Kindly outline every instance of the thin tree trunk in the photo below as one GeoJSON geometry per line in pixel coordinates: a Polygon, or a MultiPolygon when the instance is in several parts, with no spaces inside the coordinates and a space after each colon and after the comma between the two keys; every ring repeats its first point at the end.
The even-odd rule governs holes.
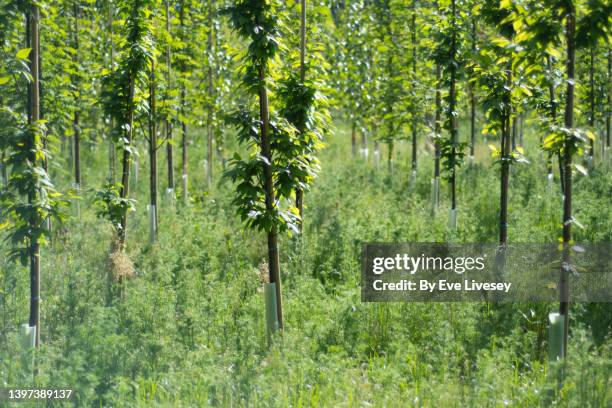
{"type": "MultiPolygon", "coordinates": [[[[3,186],[6,187],[8,184],[8,171],[5,160],[6,160],[6,153],[3,149],[0,155],[0,176],[2,179],[3,186]]],[[[1,94],[0,97],[0,106],[3,106],[3,99],[1,94]]]]}
{"type": "MultiPolygon", "coordinates": [[[[31,11],[29,7],[25,12],[26,26],[26,33],[25,48],[32,48],[31,22],[31,11]]],[[[31,110],[32,104],[32,88],[30,85],[27,89],[27,101],[26,108],[28,121],[31,122],[32,118],[32,114],[31,110]]]]}
{"type": "MultiPolygon", "coordinates": [[[[213,68],[212,64],[213,58],[209,58],[208,75],[208,91],[211,102],[208,107],[207,128],[207,184],[210,189],[212,187],[213,173],[213,129],[212,125],[214,101],[213,92],[214,94],[213,79],[213,68]]],[[[213,1],[209,1],[208,19],[209,31],[207,40],[209,57],[213,52],[213,36],[214,30],[212,14],[213,12],[213,1]]]]}
{"type": "MultiPolygon", "coordinates": [[[[265,190],[265,204],[267,212],[273,212],[275,205],[275,193],[273,183],[273,159],[271,149],[269,130],[269,113],[268,98],[266,86],[266,74],[264,66],[259,66],[259,80],[260,84],[259,97],[260,109],[261,131],[261,155],[267,159],[267,164],[264,164],[265,190]]],[[[281,288],[280,267],[278,241],[278,235],[275,225],[268,232],[268,255],[269,277],[270,282],[275,284],[277,303],[277,316],[280,330],[283,326],[282,293],[281,288]]]]}
{"type": "MultiPolygon", "coordinates": [[[[300,18],[300,80],[303,86],[304,85],[305,79],[305,64],[306,42],[306,0],[300,0],[301,9],[300,18]]],[[[303,221],[304,192],[302,188],[297,188],[295,192],[296,198],[296,206],[301,220],[299,225],[300,231],[302,231],[303,221]]],[[[302,134],[306,129],[299,129],[302,134]]]]}
{"type": "MultiPolygon", "coordinates": [[[[39,91],[39,108],[40,120],[45,120],[44,105],[44,93],[45,89],[44,84],[42,68],[42,57],[40,43],[40,34],[39,39],[37,44],[38,50],[38,63],[39,91]]],[[[46,132],[41,132],[43,149],[47,152],[48,146],[48,138],[46,132]]],[[[46,173],[48,171],[48,160],[46,154],[43,160],[43,167],[46,173]]]]}
{"type": "Polygon", "coordinates": [[[606,125],[606,146],[609,151],[611,145],[612,117],[612,92],[610,92],[610,85],[612,82],[612,48],[609,48],[608,53],[608,57],[607,88],[606,94],[607,92],[606,125]]]}
{"type": "Polygon", "coordinates": [[[439,186],[441,150],[437,138],[441,137],[442,128],[441,124],[442,118],[442,102],[441,89],[442,73],[440,64],[436,64],[435,71],[436,76],[435,101],[435,117],[434,130],[436,137],[434,145],[435,150],[434,169],[434,183],[435,192],[433,210],[435,211],[439,205],[440,197],[439,186]]]}
{"type": "MultiPolygon", "coordinates": [[[[591,45],[590,49],[589,72],[589,122],[588,120],[589,125],[594,132],[595,128],[595,81],[594,79],[595,69],[594,65],[595,61],[595,46],[591,45]]],[[[589,160],[591,166],[593,163],[593,159],[595,146],[594,145],[594,140],[590,138],[589,160]]]]}
{"type": "Polygon", "coordinates": [[[513,106],[512,108],[511,117],[513,118],[511,119],[512,125],[512,151],[516,150],[517,145],[518,125],[517,119],[516,110],[513,106]]]}
{"type": "MultiPolygon", "coordinates": [[[[112,135],[114,128],[114,120],[111,114],[109,119],[108,142],[109,177],[109,182],[113,184],[116,182],[116,153],[112,135]]],[[[114,13],[113,8],[113,3],[109,1],[108,8],[108,22],[109,38],[110,60],[110,66],[111,72],[114,68],[114,50],[113,27],[113,17],[114,13]]]]}
{"type": "MultiPolygon", "coordinates": [[[[217,159],[221,165],[222,172],[225,172],[226,168],[226,159],[224,155],[224,140],[222,130],[222,125],[216,122],[213,131],[213,135],[217,159]]],[[[219,54],[218,50],[222,49],[220,38],[221,36],[218,34],[217,25],[213,20],[214,34],[214,46],[213,61],[215,69],[213,72],[215,78],[221,76],[220,72],[221,63],[219,59],[219,54]]],[[[223,91],[214,87],[213,90],[215,98],[215,101],[223,96],[223,91]]],[[[217,3],[214,0],[213,3],[217,3]]]]}
{"type": "MultiPolygon", "coordinates": [[[[567,69],[565,116],[564,119],[564,124],[567,129],[573,129],[574,125],[574,88],[575,66],[575,33],[576,19],[573,0],[568,3],[569,10],[566,19],[567,69]]],[[[571,147],[572,141],[566,138],[563,158],[564,164],[565,192],[563,206],[563,224],[564,264],[569,265],[571,261],[569,247],[572,237],[572,156],[571,147]]],[[[569,296],[568,271],[563,266],[561,271],[560,292],[560,314],[564,316],[563,355],[567,357],[567,348],[569,328],[569,296]]]]}
{"type": "Polygon", "coordinates": [[[150,224],[150,240],[152,244],[157,241],[158,220],[157,211],[157,194],[157,137],[156,114],[156,98],[155,94],[156,88],[155,67],[155,63],[152,59],[151,66],[150,88],[149,103],[150,107],[149,118],[149,145],[150,167],[150,224]]]}
{"type": "MultiPolygon", "coordinates": [[[[167,168],[167,179],[168,190],[170,194],[173,194],[175,188],[174,177],[173,148],[173,142],[172,127],[167,115],[164,119],[164,129],[166,137],[167,168]]],[[[171,67],[171,56],[170,45],[167,45],[165,52],[166,71],[165,75],[166,85],[170,89],[171,67]]],[[[170,23],[169,0],[164,0],[165,10],[165,17],[166,31],[170,33],[170,23]]]]}
{"type": "Polygon", "coordinates": [[[75,59],[77,67],[77,73],[73,75],[73,84],[75,88],[75,109],[73,115],[74,147],[74,166],[75,186],[77,190],[80,189],[82,183],[81,172],[80,147],[81,132],[80,125],[80,82],[78,77],[79,66],[78,68],[79,60],[79,12],[78,5],[75,1],[73,8],[74,16],[74,37],[75,59]]]}
{"type": "MultiPolygon", "coordinates": [[[[187,140],[187,126],[184,119],[185,111],[185,103],[186,95],[184,82],[185,68],[185,64],[184,61],[181,65],[181,74],[183,77],[180,86],[180,107],[181,117],[180,122],[182,134],[182,186],[183,200],[184,204],[188,204],[188,163],[187,140]]],[[[185,13],[185,7],[184,0],[181,0],[180,11],[180,27],[182,36],[185,37],[185,25],[184,21],[185,13]]]]}
{"type": "Polygon", "coordinates": [[[0,160],[0,168],[4,187],[8,184],[8,172],[7,167],[5,162],[6,158],[6,153],[7,152],[3,151],[2,152],[0,160]]]}
{"type": "MultiPolygon", "coordinates": [[[[470,81],[469,86],[470,114],[470,157],[473,158],[475,154],[475,135],[476,103],[475,90],[473,85],[470,81]]],[[[475,55],[476,51],[476,21],[472,19],[472,51],[475,55]]]]}
{"type": "MultiPolygon", "coordinates": [[[[456,153],[456,146],[458,137],[457,122],[455,113],[456,105],[456,79],[457,75],[456,58],[457,41],[455,32],[456,26],[456,0],[451,0],[451,23],[453,28],[453,32],[451,40],[450,57],[450,79],[449,102],[449,117],[450,133],[452,145],[451,154],[454,160],[456,153]]],[[[450,176],[451,192],[451,210],[456,210],[456,167],[453,165],[450,176]]]]}
{"type": "MultiPolygon", "coordinates": [[[[45,120],[44,103],[44,86],[42,66],[42,59],[40,39],[40,35],[37,43],[38,51],[38,67],[39,89],[39,110],[40,120],[45,120]]],[[[41,130],[42,146],[44,151],[47,152],[49,148],[48,144],[49,140],[46,130],[41,130]]],[[[52,241],[52,220],[50,216],[48,216],[45,221],[50,237],[50,241],[52,241]]],[[[43,167],[44,171],[49,174],[48,159],[46,152],[43,158],[43,167]]]]}
{"type": "Polygon", "coordinates": [[[508,208],[509,186],[511,152],[510,139],[510,122],[513,109],[511,105],[511,92],[510,88],[512,83],[512,55],[508,65],[508,76],[507,83],[508,89],[505,94],[505,107],[503,111],[502,124],[501,158],[500,195],[500,226],[499,245],[505,248],[507,245],[508,223],[508,208]]]}
{"type": "Polygon", "coordinates": [[[74,137],[66,136],[68,143],[68,165],[70,173],[72,173],[74,169],[74,150],[75,152],[74,143],[74,137]]]}
{"type": "MultiPolygon", "coordinates": [[[[415,174],[417,170],[417,128],[418,130],[417,121],[418,121],[417,116],[418,110],[416,106],[416,97],[413,102],[412,123],[412,170],[415,174]]],[[[412,17],[412,33],[411,37],[412,45],[412,72],[413,80],[416,81],[417,75],[417,43],[416,28],[417,30],[416,21],[416,10],[413,10],[412,17]]]]}
{"type": "MultiPolygon", "coordinates": [[[[29,94],[30,104],[29,109],[30,115],[30,126],[32,130],[32,147],[31,151],[34,151],[40,142],[40,133],[38,129],[40,117],[39,82],[39,11],[38,6],[32,2],[30,8],[29,28],[30,42],[32,50],[30,56],[30,70],[32,77],[29,94]]],[[[30,266],[30,305],[29,326],[36,326],[35,347],[40,346],[40,248],[38,240],[30,238],[29,248],[30,266]]],[[[41,222],[37,213],[33,213],[29,221],[30,226],[33,230],[38,228],[41,222]]],[[[34,204],[38,199],[37,192],[31,192],[28,196],[28,200],[30,204],[34,204]]],[[[34,164],[37,159],[33,153],[30,159],[34,164]]]]}
{"type": "MultiPolygon", "coordinates": [[[[184,120],[181,122],[182,142],[181,140],[182,156],[182,186],[183,200],[184,204],[188,204],[188,162],[187,139],[187,126],[184,120]]],[[[185,90],[181,89],[181,111],[184,116],[185,90]]]]}
{"type": "Polygon", "coordinates": [[[470,85],[470,157],[474,158],[475,152],[475,111],[476,113],[475,106],[475,99],[474,95],[475,93],[472,85],[470,85]]]}
{"type": "Polygon", "coordinates": [[[167,178],[168,192],[173,195],[175,187],[174,180],[174,172],[173,153],[172,130],[171,125],[167,117],[164,121],[164,130],[166,134],[166,143],[167,165],[167,178]]]}
{"type": "MultiPolygon", "coordinates": [[[[550,110],[551,120],[553,124],[556,122],[556,112],[555,103],[554,86],[551,81],[549,85],[549,96],[550,110]]],[[[548,177],[552,178],[553,172],[552,158],[549,154],[547,161],[547,169],[548,177]]],[[[544,138],[540,137],[540,144],[543,144],[543,139],[544,138]]]]}
{"type": "MultiPolygon", "coordinates": [[[[131,146],[133,139],[134,110],[135,79],[131,73],[129,84],[128,107],[128,121],[129,127],[125,132],[125,145],[123,150],[122,171],[122,176],[120,192],[120,197],[124,199],[129,198],[130,180],[131,150],[131,146]]],[[[123,250],[125,246],[127,235],[127,230],[128,212],[125,212],[122,217],[118,240],[118,249],[123,250]]]]}
{"type": "Polygon", "coordinates": [[[519,115],[519,144],[520,146],[524,146],[524,126],[525,112],[521,111],[521,113],[519,115]]]}
{"type": "MultiPolygon", "coordinates": [[[[554,85],[552,79],[549,83],[549,93],[550,113],[552,125],[556,125],[557,119],[557,103],[555,97],[555,90],[554,85]]],[[[557,158],[559,169],[560,185],[562,194],[564,194],[565,182],[563,164],[563,160],[560,152],[557,152],[557,158]]],[[[548,57],[547,61],[550,72],[553,68],[553,65],[551,57],[548,57]]],[[[548,171],[549,175],[553,174],[552,163],[550,160],[548,171]]]]}
{"type": "Polygon", "coordinates": [[[508,201],[509,179],[509,175],[510,165],[509,161],[510,151],[510,136],[509,131],[510,123],[508,114],[505,114],[503,118],[502,141],[501,147],[502,147],[501,155],[502,159],[501,166],[500,205],[500,233],[499,240],[500,246],[506,247],[507,243],[508,223],[508,201]]]}
{"type": "Polygon", "coordinates": [[[357,153],[357,146],[356,127],[356,123],[352,121],[351,132],[351,137],[352,155],[353,159],[356,157],[357,153]]]}

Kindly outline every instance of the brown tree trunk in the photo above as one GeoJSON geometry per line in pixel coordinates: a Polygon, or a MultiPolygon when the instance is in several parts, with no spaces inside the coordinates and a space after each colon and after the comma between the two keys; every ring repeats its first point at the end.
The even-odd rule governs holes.
{"type": "Polygon", "coordinates": [[[5,163],[6,155],[5,151],[2,151],[0,161],[0,171],[3,182],[4,187],[8,184],[8,172],[7,167],[5,163]]]}
{"type": "Polygon", "coordinates": [[[607,92],[606,126],[606,147],[610,150],[611,142],[611,130],[612,125],[611,121],[612,115],[612,93],[610,90],[610,85],[612,82],[612,47],[608,51],[608,56],[607,87],[607,92]]]}
{"type": "MultiPolygon", "coordinates": [[[[129,127],[125,132],[125,145],[123,150],[122,171],[122,175],[120,193],[120,197],[124,199],[129,198],[130,180],[131,150],[131,146],[133,138],[134,114],[134,109],[135,79],[132,73],[129,82],[128,109],[128,121],[129,127]]],[[[118,238],[118,250],[124,250],[127,236],[127,230],[128,212],[122,215],[121,226],[118,238]]]]}
{"type": "MultiPolygon", "coordinates": [[[[549,89],[549,93],[550,115],[552,124],[555,124],[556,120],[556,103],[555,98],[554,85],[551,80],[548,87],[549,89]]],[[[550,156],[547,162],[547,171],[550,178],[553,173],[552,159],[550,156]]],[[[540,143],[544,142],[542,136],[540,139],[540,143]]]]}
{"type": "MultiPolygon", "coordinates": [[[[456,59],[457,41],[455,32],[456,26],[456,0],[451,0],[451,24],[453,28],[453,32],[451,40],[450,55],[450,79],[449,102],[449,116],[450,134],[452,145],[451,155],[454,158],[456,154],[456,145],[458,141],[458,136],[457,121],[455,113],[456,107],[456,82],[457,74],[456,59]]],[[[451,210],[456,210],[456,167],[453,165],[450,176],[451,192],[451,210]]]]}
{"type": "Polygon", "coordinates": [[[506,247],[507,243],[508,223],[508,201],[509,179],[509,175],[510,165],[509,161],[510,157],[510,136],[509,128],[510,126],[509,115],[505,114],[503,119],[502,140],[501,148],[502,147],[501,155],[502,159],[501,166],[500,204],[500,231],[499,240],[500,246],[506,247]]]}
{"type": "Polygon", "coordinates": [[[351,128],[351,137],[352,155],[353,159],[356,157],[357,153],[357,145],[356,128],[356,124],[357,123],[353,122],[351,128]]]}
{"type": "MultiPolygon", "coordinates": [[[[182,149],[182,186],[183,200],[184,204],[188,204],[188,163],[187,140],[187,126],[184,118],[185,112],[186,94],[184,82],[184,78],[183,77],[180,86],[180,107],[181,117],[180,122],[182,134],[182,141],[181,145],[182,149]]],[[[185,37],[185,25],[184,21],[185,13],[185,7],[184,0],[181,0],[180,7],[180,13],[179,18],[182,37],[185,37]]],[[[181,65],[181,73],[184,77],[186,70],[184,61],[181,65]]]]}
{"type": "MultiPolygon", "coordinates": [[[[413,102],[412,123],[412,170],[415,174],[417,170],[417,128],[418,130],[417,121],[418,121],[417,116],[418,110],[416,106],[416,98],[413,102]]],[[[411,37],[412,45],[412,72],[413,80],[416,81],[417,75],[417,43],[416,28],[417,30],[416,21],[416,10],[413,10],[412,17],[412,33],[411,37]]]]}
{"type": "MultiPolygon", "coordinates": [[[[40,142],[40,133],[38,129],[40,117],[40,110],[39,89],[40,83],[39,72],[39,11],[38,7],[35,3],[31,2],[29,14],[29,39],[32,50],[30,56],[30,70],[32,77],[30,85],[29,100],[29,112],[30,126],[32,130],[32,151],[34,151],[40,142]]],[[[29,248],[30,268],[30,305],[29,326],[36,326],[35,348],[40,345],[40,249],[38,240],[30,238],[29,248]]],[[[39,228],[41,221],[37,214],[33,214],[29,222],[32,229],[39,228]]],[[[28,196],[29,203],[34,204],[39,198],[35,192],[31,192],[28,196]]],[[[33,154],[30,160],[34,163],[37,159],[33,154]]]]}
{"type": "MultiPolygon", "coordinates": [[[[300,80],[303,85],[305,81],[305,64],[306,42],[306,0],[300,0],[301,9],[300,18],[300,80]]],[[[297,188],[295,192],[296,198],[296,207],[297,207],[300,219],[299,229],[302,231],[303,223],[303,215],[304,193],[303,189],[297,188]]],[[[299,129],[300,132],[304,132],[306,129],[299,129]]]]}
{"type": "MultiPolygon", "coordinates": [[[[181,121],[181,126],[182,138],[181,142],[182,164],[182,185],[183,201],[186,205],[188,202],[188,162],[187,139],[187,126],[185,121],[181,121]]],[[[185,91],[183,88],[181,91],[181,105],[184,105],[185,95],[185,91]]],[[[184,113],[184,108],[180,108],[183,115],[184,113]]]]}
{"type": "MultiPolygon", "coordinates": [[[[501,156],[500,195],[500,214],[499,245],[505,248],[507,244],[508,224],[508,209],[509,187],[510,164],[511,156],[510,127],[511,113],[513,110],[511,106],[511,95],[509,89],[505,95],[505,107],[503,111],[502,124],[501,156]]],[[[510,88],[512,81],[512,59],[511,57],[508,69],[508,88],[510,88]]]]}
{"type": "MultiPolygon", "coordinates": [[[[266,86],[266,74],[264,66],[259,66],[259,78],[260,86],[259,95],[261,130],[261,155],[267,159],[267,164],[264,164],[265,190],[265,204],[267,212],[273,212],[275,205],[275,192],[273,184],[273,159],[271,149],[269,129],[269,113],[268,98],[266,86]]],[[[269,277],[270,283],[275,283],[277,303],[277,314],[279,327],[282,331],[283,325],[282,294],[281,287],[280,266],[278,246],[278,235],[275,225],[267,232],[268,244],[268,255],[269,277]]]]}
{"type": "MultiPolygon", "coordinates": [[[[215,59],[211,58],[209,60],[208,73],[208,91],[211,102],[208,107],[207,124],[207,184],[210,189],[212,187],[213,173],[213,126],[212,122],[213,116],[214,101],[213,70],[213,66],[212,61],[215,59]]],[[[213,11],[213,1],[209,1],[208,20],[209,30],[207,42],[209,57],[213,52],[213,43],[214,27],[212,15],[213,11]]]]}
{"type": "Polygon", "coordinates": [[[73,84],[75,88],[75,106],[73,115],[74,147],[74,154],[75,188],[80,189],[82,184],[81,171],[80,148],[81,131],[80,126],[80,92],[79,69],[78,65],[79,57],[79,12],[78,5],[75,1],[73,8],[74,18],[74,36],[75,58],[77,66],[77,72],[73,76],[73,84]]]}
{"type": "MultiPolygon", "coordinates": [[[[589,72],[589,119],[588,123],[592,130],[595,131],[595,81],[594,79],[595,69],[594,65],[595,61],[595,46],[591,45],[590,49],[589,72]]],[[[594,153],[595,146],[594,145],[594,140],[590,138],[590,144],[589,155],[590,165],[594,164],[593,163],[594,153]]]]}
{"type": "MultiPolygon", "coordinates": [[[[574,88],[575,66],[575,31],[576,21],[575,10],[573,0],[569,2],[566,19],[567,73],[567,85],[564,124],[567,129],[573,129],[574,125],[574,88]]],[[[563,232],[564,254],[564,264],[569,265],[571,263],[569,246],[572,238],[571,226],[572,228],[572,156],[571,147],[572,141],[566,138],[563,158],[564,160],[564,173],[565,183],[563,209],[563,232]]],[[[561,273],[560,290],[560,314],[564,316],[564,323],[563,350],[564,358],[567,354],[567,349],[569,326],[569,295],[568,270],[562,267],[561,273]]]]}
{"type": "Polygon", "coordinates": [[[519,125],[519,144],[520,146],[524,146],[524,126],[525,112],[521,111],[521,112],[518,119],[519,125]]]}
{"type": "MultiPolygon", "coordinates": [[[[168,117],[164,117],[164,129],[166,137],[167,170],[167,185],[168,191],[173,195],[175,187],[174,178],[174,172],[172,132],[172,127],[168,117]]],[[[170,46],[167,44],[165,52],[166,74],[165,72],[166,85],[169,89],[170,85],[171,67],[171,55],[170,46]]],[[[170,33],[170,23],[169,0],[164,0],[165,12],[165,19],[166,31],[170,33]]]]}
{"type": "MultiPolygon", "coordinates": [[[[476,109],[476,101],[474,85],[470,82],[469,87],[470,113],[470,157],[474,158],[475,152],[475,143],[476,135],[475,137],[476,129],[475,131],[476,109]]],[[[472,20],[472,51],[475,55],[476,51],[476,21],[472,20]]]]}
{"type": "Polygon", "coordinates": [[[435,135],[434,144],[435,153],[434,160],[434,176],[432,188],[432,196],[433,200],[431,212],[434,216],[439,205],[440,199],[440,170],[441,150],[439,142],[439,138],[441,137],[442,127],[442,98],[441,94],[442,72],[440,64],[436,63],[435,68],[436,81],[435,86],[435,107],[434,130],[435,135]]]}
{"type": "MultiPolygon", "coordinates": [[[[115,169],[116,165],[116,155],[114,143],[112,139],[112,135],[114,127],[114,121],[112,115],[109,119],[108,142],[109,177],[109,182],[114,184],[116,181],[115,169]]],[[[108,6],[108,26],[109,34],[110,69],[112,70],[114,66],[114,50],[113,27],[113,17],[114,13],[113,8],[113,3],[109,1],[108,6]]]]}
{"type": "Polygon", "coordinates": [[[157,199],[158,194],[157,189],[157,141],[156,106],[156,98],[155,93],[156,89],[155,64],[152,59],[151,67],[149,105],[150,105],[149,120],[149,145],[150,167],[150,196],[151,226],[151,242],[156,242],[157,240],[158,212],[157,199]]]}
{"type": "Polygon", "coordinates": [[[512,131],[511,129],[512,135],[512,151],[516,150],[517,145],[518,125],[517,117],[516,112],[516,110],[513,106],[511,116],[512,117],[511,121],[512,125],[512,131]]]}
{"type": "MultiPolygon", "coordinates": [[[[555,90],[554,85],[552,79],[549,83],[549,96],[551,123],[556,126],[557,118],[557,103],[555,99],[555,90]]],[[[560,153],[558,151],[557,157],[559,169],[560,185],[562,193],[563,194],[565,186],[564,172],[563,165],[563,160],[560,153]]],[[[549,70],[553,70],[553,65],[551,57],[548,57],[548,64],[549,70]]],[[[553,175],[552,163],[550,160],[549,165],[548,173],[553,175]]]]}

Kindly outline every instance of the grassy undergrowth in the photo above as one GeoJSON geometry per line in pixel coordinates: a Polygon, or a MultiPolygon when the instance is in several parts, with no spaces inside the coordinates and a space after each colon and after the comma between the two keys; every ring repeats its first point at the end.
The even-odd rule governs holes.
{"type": "MultiPolygon", "coordinates": [[[[125,283],[123,299],[116,298],[109,284],[108,259],[112,233],[106,222],[97,219],[89,205],[81,205],[82,214],[56,230],[52,246],[43,251],[42,304],[42,345],[38,357],[38,386],[75,388],[75,405],[126,407],[165,406],[195,407],[208,406],[350,406],[359,407],[428,406],[549,406],[602,407],[611,404],[611,307],[606,304],[572,304],[570,348],[563,387],[558,391],[546,358],[546,318],[556,304],[432,304],[416,303],[370,304],[360,302],[359,277],[361,243],[371,241],[417,241],[496,242],[499,174],[481,151],[476,164],[465,166],[459,177],[459,225],[456,234],[447,231],[447,194],[435,218],[430,215],[431,152],[422,151],[417,178],[411,183],[407,146],[400,146],[392,178],[383,159],[378,170],[371,150],[369,160],[351,159],[347,135],[340,133],[323,154],[321,176],[306,197],[305,230],[302,237],[282,237],[281,261],[287,330],[269,348],[266,341],[263,296],[258,270],[265,253],[265,237],[243,230],[231,204],[232,186],[223,181],[210,191],[197,190],[202,183],[201,166],[194,166],[192,203],[188,208],[164,198],[160,216],[160,243],[148,246],[145,159],[141,159],[138,211],[131,217],[128,250],[136,274],[125,283]]],[[[530,166],[515,167],[511,177],[510,242],[555,242],[560,232],[561,198],[556,184],[548,188],[541,159],[535,155],[530,166]]],[[[17,337],[19,325],[27,321],[29,288],[27,271],[0,258],[0,386],[34,386],[30,375],[25,374],[17,337]]],[[[576,181],[574,205],[585,230],[576,229],[576,241],[612,241],[612,171],[599,169],[576,181]]],[[[90,154],[89,186],[100,185],[104,175],[104,148],[90,154]]]]}

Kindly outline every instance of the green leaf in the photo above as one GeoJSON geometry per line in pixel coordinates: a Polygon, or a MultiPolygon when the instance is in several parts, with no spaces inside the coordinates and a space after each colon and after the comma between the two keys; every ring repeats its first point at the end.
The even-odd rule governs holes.
{"type": "Polygon", "coordinates": [[[546,50],[547,53],[551,56],[556,59],[560,59],[562,55],[560,51],[557,49],[551,46],[549,46],[546,50]]]}
{"type": "Polygon", "coordinates": [[[26,48],[19,50],[16,54],[16,58],[20,59],[21,60],[27,60],[32,49],[30,48],[26,48]]]}
{"type": "Polygon", "coordinates": [[[7,77],[1,77],[0,80],[0,85],[3,85],[9,82],[10,78],[11,77],[5,76],[7,77]]]}

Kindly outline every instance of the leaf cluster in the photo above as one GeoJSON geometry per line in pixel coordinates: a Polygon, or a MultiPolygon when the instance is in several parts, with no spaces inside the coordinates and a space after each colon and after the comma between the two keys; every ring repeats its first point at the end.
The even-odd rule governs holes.
{"type": "Polygon", "coordinates": [[[116,232],[120,232],[122,228],[122,224],[121,222],[129,211],[134,211],[136,202],[134,199],[126,198],[122,198],[120,194],[121,187],[121,183],[107,183],[102,189],[97,191],[94,196],[94,202],[97,206],[96,214],[98,218],[108,220],[116,231],[116,232]]]}

